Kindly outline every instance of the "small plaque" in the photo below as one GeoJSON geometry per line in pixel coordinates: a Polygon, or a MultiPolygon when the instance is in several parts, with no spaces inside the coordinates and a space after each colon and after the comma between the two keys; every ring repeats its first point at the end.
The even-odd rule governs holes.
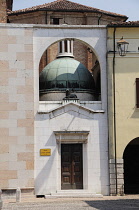
{"type": "Polygon", "coordinates": [[[40,149],[40,156],[51,156],[51,149],[40,149]]]}

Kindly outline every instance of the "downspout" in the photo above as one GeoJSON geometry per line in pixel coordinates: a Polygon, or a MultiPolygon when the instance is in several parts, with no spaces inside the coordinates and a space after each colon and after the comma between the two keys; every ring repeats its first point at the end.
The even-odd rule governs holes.
{"type": "MultiPolygon", "coordinates": [[[[48,13],[46,12],[45,20],[45,24],[48,24],[48,13]]],[[[45,54],[46,52],[46,64],[48,64],[48,51],[46,50],[45,54]]]]}
{"type": "Polygon", "coordinates": [[[100,20],[102,16],[102,13],[98,18],[98,25],[100,25],[100,20]]]}
{"type": "Polygon", "coordinates": [[[115,39],[116,27],[114,27],[113,36],[113,53],[114,51],[113,60],[113,102],[114,118],[114,147],[115,163],[115,170],[116,186],[116,195],[118,194],[117,185],[117,147],[116,142],[117,144],[116,137],[117,137],[116,134],[116,106],[115,101],[116,103],[116,99],[115,88],[116,90],[115,85],[115,39]]]}
{"type": "Polygon", "coordinates": [[[45,24],[47,24],[47,13],[46,11],[45,20],[45,24]]]}

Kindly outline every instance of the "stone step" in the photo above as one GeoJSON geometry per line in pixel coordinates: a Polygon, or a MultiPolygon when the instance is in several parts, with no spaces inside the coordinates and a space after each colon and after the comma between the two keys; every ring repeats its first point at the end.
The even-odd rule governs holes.
{"type": "Polygon", "coordinates": [[[68,193],[73,193],[73,194],[77,193],[75,194],[80,193],[92,193],[87,190],[81,190],[83,189],[80,190],[58,190],[57,192],[58,194],[63,193],[61,194],[65,193],[63,194],[67,193],[66,194],[68,193]]]}
{"type": "Polygon", "coordinates": [[[49,195],[45,195],[45,198],[56,198],[60,197],[58,198],[62,197],[64,198],[68,197],[66,198],[70,197],[77,198],[92,197],[97,198],[95,197],[100,198],[104,197],[100,194],[96,194],[89,192],[85,190],[60,190],[62,191],[57,191],[57,193],[53,193],[49,195]]]}

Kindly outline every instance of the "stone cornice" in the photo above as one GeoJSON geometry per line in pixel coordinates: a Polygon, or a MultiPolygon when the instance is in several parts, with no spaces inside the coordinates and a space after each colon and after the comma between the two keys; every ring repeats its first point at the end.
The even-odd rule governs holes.
{"type": "MultiPolygon", "coordinates": [[[[45,111],[45,105],[42,110],[42,108],[38,110],[38,114],[49,114],[49,116],[51,119],[58,116],[70,111],[78,112],[79,113],[87,116],[91,114],[103,113],[102,114],[106,111],[102,110],[94,110],[80,105],[80,104],[72,102],[68,102],[70,103],[67,103],[63,105],[61,105],[61,106],[48,111],[47,108],[45,111]]],[[[91,116],[90,118],[92,118],[91,116]]]]}

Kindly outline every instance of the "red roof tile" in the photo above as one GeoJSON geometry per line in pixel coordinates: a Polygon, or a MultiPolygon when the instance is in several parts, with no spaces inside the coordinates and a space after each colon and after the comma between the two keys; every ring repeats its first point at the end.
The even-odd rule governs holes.
{"type": "Polygon", "coordinates": [[[108,23],[108,27],[139,27],[139,21],[129,21],[127,22],[113,22],[109,24],[108,23]]]}
{"type": "Polygon", "coordinates": [[[56,1],[48,3],[41,5],[36,6],[29,8],[8,12],[8,15],[23,13],[35,11],[41,10],[52,11],[67,11],[86,12],[92,12],[101,13],[112,16],[121,17],[125,18],[125,21],[128,17],[127,16],[119,14],[106,11],[91,7],[87,6],[77,3],[66,0],[56,0],[56,1]]]}

